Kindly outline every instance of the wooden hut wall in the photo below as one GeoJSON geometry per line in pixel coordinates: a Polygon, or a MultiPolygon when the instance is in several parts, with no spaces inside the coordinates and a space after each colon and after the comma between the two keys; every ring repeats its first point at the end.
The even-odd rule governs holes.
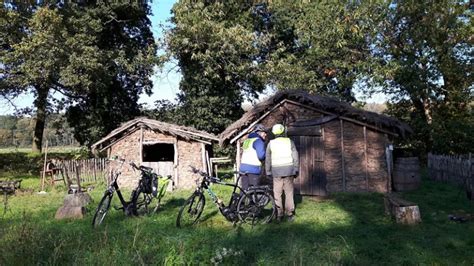
{"type": "MultiPolygon", "coordinates": [[[[326,188],[328,192],[353,191],[367,191],[386,192],[388,189],[388,174],[385,159],[385,148],[389,141],[385,134],[348,121],[343,121],[336,119],[322,125],[323,134],[324,164],[324,169],[326,177],[326,188]]],[[[287,103],[276,109],[260,122],[266,127],[270,127],[277,123],[309,120],[325,115],[313,109],[290,103],[287,103]]],[[[241,140],[246,139],[245,135],[241,140]]]]}
{"type": "Polygon", "coordinates": [[[387,135],[368,129],[367,130],[367,156],[368,178],[370,191],[383,192],[387,192],[391,190],[388,175],[388,171],[386,162],[385,151],[385,147],[390,143],[388,139],[387,135]]]}
{"type": "Polygon", "coordinates": [[[343,166],[342,160],[341,143],[341,133],[340,120],[336,119],[327,123],[323,125],[324,147],[324,166],[326,173],[327,184],[327,188],[328,192],[339,192],[344,191],[345,181],[343,178],[342,168],[343,166]]]}
{"type": "MultiPolygon", "coordinates": [[[[119,141],[110,147],[110,157],[117,156],[121,158],[135,162],[140,162],[140,149],[138,148],[140,140],[141,135],[141,131],[138,130],[123,138],[119,141]]],[[[129,166],[124,164],[121,170],[121,175],[118,182],[121,187],[127,187],[132,188],[136,186],[138,182],[136,175],[133,171],[129,166]]],[[[119,166],[119,162],[113,162],[112,165],[114,168],[119,166]]]]}
{"type": "Polygon", "coordinates": [[[368,191],[366,169],[365,151],[364,130],[362,126],[343,121],[343,139],[344,149],[343,151],[346,181],[346,191],[352,192],[361,191],[368,191]]]}
{"type": "Polygon", "coordinates": [[[190,166],[193,166],[204,171],[203,166],[202,157],[201,142],[178,140],[178,166],[177,164],[178,181],[175,185],[179,188],[193,188],[196,184],[194,180],[198,179],[200,176],[196,174],[190,172],[190,166]]]}
{"type": "MultiPolygon", "coordinates": [[[[195,184],[194,182],[199,176],[189,172],[190,168],[188,167],[191,165],[197,168],[201,168],[203,164],[201,157],[201,143],[196,141],[190,141],[179,139],[173,136],[160,133],[147,129],[143,129],[143,143],[150,143],[157,142],[172,143],[176,145],[175,156],[177,160],[176,165],[176,170],[174,171],[173,178],[176,187],[181,187],[190,188],[195,184]]],[[[110,147],[110,152],[111,156],[117,156],[139,163],[141,162],[141,149],[140,145],[141,131],[139,129],[126,137],[125,137],[110,147]]],[[[137,185],[137,175],[129,167],[125,166],[122,169],[122,175],[119,181],[119,185],[122,186],[132,188],[137,185]]]]}

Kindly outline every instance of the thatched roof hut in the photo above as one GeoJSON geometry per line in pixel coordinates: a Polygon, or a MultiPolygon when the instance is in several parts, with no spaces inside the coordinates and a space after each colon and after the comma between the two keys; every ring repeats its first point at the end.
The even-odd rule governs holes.
{"type": "Polygon", "coordinates": [[[379,191],[383,192],[391,190],[389,160],[391,155],[387,148],[394,137],[403,137],[412,132],[409,126],[392,117],[362,110],[354,107],[347,103],[333,98],[321,96],[298,90],[287,90],[278,92],[266,100],[258,104],[248,111],[238,120],[225,129],[220,135],[220,143],[224,145],[231,144],[237,145],[237,164],[240,159],[240,144],[256,123],[261,123],[269,128],[278,122],[287,126],[287,133],[295,142],[300,154],[300,176],[297,180],[296,189],[300,194],[321,195],[335,191],[379,191]]]}
{"type": "MultiPolygon", "coordinates": [[[[196,176],[189,171],[191,166],[201,169],[205,171],[210,171],[209,158],[212,154],[212,143],[218,141],[218,138],[214,135],[188,127],[180,126],[142,117],[140,117],[124,123],[118,128],[112,131],[105,137],[92,145],[93,151],[106,151],[109,157],[116,156],[130,160],[136,163],[154,168],[157,173],[164,176],[171,175],[173,178],[173,183],[175,187],[191,187],[196,176]]],[[[119,180],[123,186],[133,187],[137,180],[135,175],[127,169],[124,169],[122,176],[119,180]]]]}

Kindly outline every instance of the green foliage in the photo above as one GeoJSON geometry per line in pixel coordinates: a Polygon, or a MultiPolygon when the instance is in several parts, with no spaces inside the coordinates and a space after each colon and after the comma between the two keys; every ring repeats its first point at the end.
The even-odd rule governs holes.
{"type": "MultiPolygon", "coordinates": [[[[419,203],[423,222],[414,226],[400,226],[384,214],[382,194],[360,194],[340,193],[320,202],[305,196],[297,202],[297,220],[293,223],[272,224],[252,227],[246,226],[233,226],[223,218],[208,200],[201,221],[193,228],[179,229],[174,226],[178,208],[192,191],[182,191],[166,194],[161,211],[155,215],[128,219],[121,211],[112,210],[106,217],[104,227],[94,230],[91,226],[92,213],[102,195],[104,187],[97,187],[90,193],[95,201],[90,205],[85,219],[60,221],[53,219],[55,211],[63,204],[64,192],[52,190],[46,195],[24,193],[9,198],[9,210],[0,221],[0,265],[35,264],[198,264],[210,264],[214,261],[227,265],[281,265],[346,264],[369,265],[384,263],[389,264],[445,264],[468,265],[474,263],[472,255],[474,227],[472,223],[456,223],[448,220],[448,215],[457,212],[474,212],[472,205],[458,194],[458,188],[443,184],[426,181],[420,190],[403,194],[404,198],[419,203]]],[[[37,190],[39,183],[24,179],[24,184],[37,190]]],[[[231,190],[212,187],[220,195],[229,194],[231,190]]],[[[112,205],[118,205],[115,197],[112,205]]]]}
{"type": "MultiPolygon", "coordinates": [[[[38,175],[44,165],[44,155],[39,153],[33,152],[12,152],[4,153],[0,152],[0,177],[7,177],[10,175],[14,176],[29,175],[38,175]]],[[[89,158],[89,154],[87,149],[80,149],[75,151],[65,152],[48,152],[48,159],[78,159],[89,158]]]]}
{"type": "Polygon", "coordinates": [[[242,114],[241,103],[245,96],[254,96],[264,88],[259,76],[258,66],[255,61],[259,53],[259,40],[253,31],[253,19],[251,15],[252,4],[232,2],[210,1],[180,1],[172,9],[173,14],[172,21],[175,25],[169,30],[166,41],[169,53],[177,59],[183,78],[180,84],[180,92],[178,96],[180,119],[182,123],[213,133],[218,133],[242,114]]]}
{"type": "Polygon", "coordinates": [[[376,62],[372,60],[370,47],[377,33],[374,28],[383,18],[383,5],[373,1],[352,1],[348,2],[334,1],[296,1],[284,2],[276,1],[268,5],[269,19],[269,28],[268,32],[272,40],[271,52],[265,65],[269,83],[279,88],[298,88],[317,93],[333,95],[350,102],[355,100],[352,93],[353,85],[357,80],[369,76],[376,62]]]}
{"type": "MultiPolygon", "coordinates": [[[[2,116],[0,114],[0,147],[22,148],[31,147],[32,141],[31,132],[33,132],[35,123],[33,118],[24,116],[22,117],[10,115],[2,116]]],[[[74,138],[72,129],[65,120],[65,116],[61,114],[55,114],[51,113],[48,117],[48,120],[45,126],[45,132],[44,139],[48,139],[48,147],[50,148],[54,146],[73,146],[77,145],[77,141],[74,138]]]]}
{"type": "Polygon", "coordinates": [[[144,93],[151,94],[152,85],[150,78],[153,73],[153,67],[157,62],[155,55],[157,48],[151,30],[151,23],[147,16],[150,12],[148,6],[143,7],[134,5],[120,4],[91,6],[83,9],[72,9],[69,19],[71,28],[75,33],[71,43],[74,53],[67,68],[63,69],[64,78],[72,87],[87,88],[85,95],[79,99],[74,99],[73,105],[69,107],[66,114],[69,122],[75,128],[75,136],[82,145],[90,145],[117,127],[123,122],[132,119],[141,113],[137,102],[140,94],[144,93]],[[78,75],[78,73],[87,73],[88,75],[78,75]]]}
{"type": "Polygon", "coordinates": [[[444,153],[461,153],[473,150],[472,142],[467,136],[472,134],[472,112],[468,105],[473,101],[472,46],[472,13],[464,2],[445,0],[436,2],[398,1],[386,10],[386,18],[380,30],[380,41],[377,45],[378,55],[385,64],[378,76],[384,84],[382,91],[391,96],[392,108],[392,114],[398,114],[412,126],[416,133],[410,145],[418,147],[423,154],[429,151],[444,153]],[[405,116],[412,113],[410,117],[405,116]]]}
{"type": "MultiPolygon", "coordinates": [[[[171,113],[175,121],[214,133],[218,133],[242,114],[241,104],[245,97],[254,97],[266,87],[279,89],[296,88],[324,94],[334,95],[348,101],[354,101],[352,86],[357,79],[369,74],[374,64],[371,55],[370,45],[376,34],[374,27],[382,17],[383,5],[365,2],[323,2],[319,1],[293,2],[246,3],[235,1],[180,1],[173,8],[172,26],[168,31],[166,42],[169,55],[177,59],[183,78],[180,84],[180,91],[177,104],[171,113]]],[[[163,115],[166,119],[171,116],[163,115]]]]}
{"type": "Polygon", "coordinates": [[[0,15],[0,29],[3,35],[0,57],[2,81],[0,83],[0,93],[6,97],[14,97],[26,91],[30,91],[35,95],[36,121],[33,148],[40,151],[42,145],[41,141],[46,117],[53,107],[68,108],[68,122],[75,128],[76,138],[83,144],[90,144],[110,131],[122,122],[139,114],[137,99],[142,92],[151,93],[152,84],[150,79],[156,60],[156,47],[150,28],[151,24],[147,16],[150,12],[148,5],[140,6],[136,5],[95,3],[93,1],[63,6],[59,5],[42,5],[43,3],[24,9],[16,8],[15,4],[8,5],[2,4],[0,15]],[[58,102],[51,97],[51,92],[60,92],[64,98],[58,102]]]}

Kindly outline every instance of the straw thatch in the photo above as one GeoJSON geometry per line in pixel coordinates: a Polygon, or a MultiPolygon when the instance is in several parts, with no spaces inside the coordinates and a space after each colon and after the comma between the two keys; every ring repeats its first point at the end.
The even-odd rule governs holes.
{"type": "Polygon", "coordinates": [[[118,128],[114,130],[105,137],[92,145],[93,150],[99,149],[102,150],[124,137],[134,132],[142,127],[146,129],[150,129],[153,131],[180,138],[188,141],[193,140],[209,144],[214,141],[218,141],[218,139],[215,135],[189,127],[180,126],[151,119],[144,117],[140,117],[124,123],[118,128]]]}
{"type": "Polygon", "coordinates": [[[406,124],[394,118],[388,116],[375,113],[356,108],[347,103],[334,98],[311,94],[305,91],[299,90],[284,90],[278,92],[274,95],[266,100],[256,105],[248,111],[238,120],[225,129],[220,135],[220,143],[226,143],[241,131],[249,126],[263,115],[280,103],[285,100],[299,103],[322,111],[332,115],[336,115],[342,119],[350,119],[358,121],[365,124],[372,125],[374,128],[389,132],[403,137],[412,132],[411,128],[406,124]]]}

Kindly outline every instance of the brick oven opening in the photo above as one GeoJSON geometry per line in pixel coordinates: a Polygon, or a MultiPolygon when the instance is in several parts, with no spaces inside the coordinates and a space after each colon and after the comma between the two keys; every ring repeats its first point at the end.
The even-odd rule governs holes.
{"type": "Polygon", "coordinates": [[[144,144],[143,147],[143,162],[157,162],[166,161],[173,162],[174,160],[174,144],[162,143],[158,143],[154,144],[144,144]]]}

